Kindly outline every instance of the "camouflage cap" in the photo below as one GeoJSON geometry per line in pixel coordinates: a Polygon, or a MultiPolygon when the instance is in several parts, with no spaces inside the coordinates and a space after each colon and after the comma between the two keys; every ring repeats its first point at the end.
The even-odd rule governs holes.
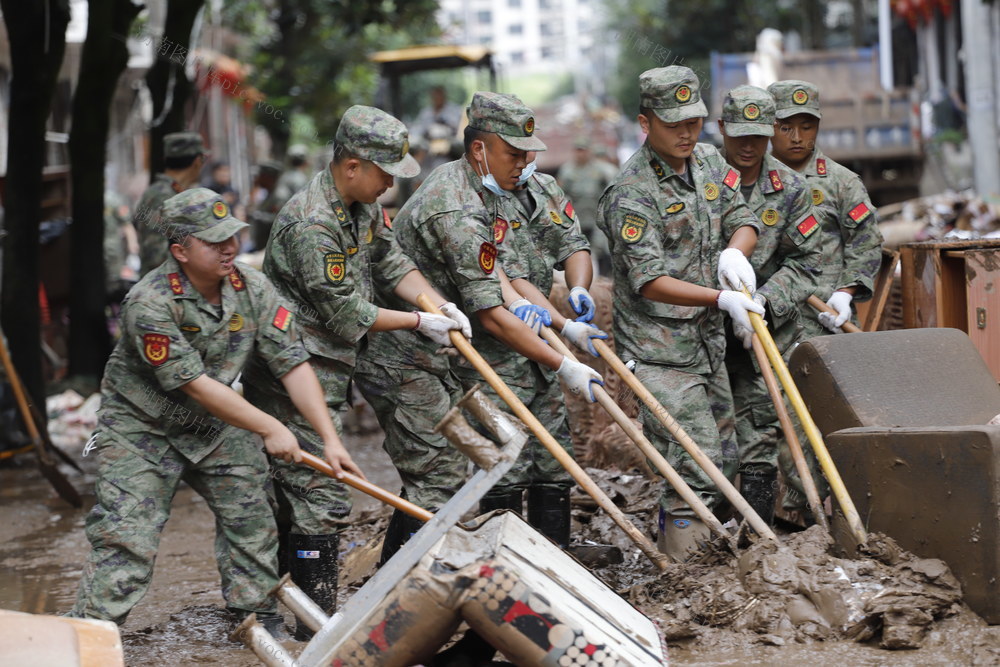
{"type": "Polygon", "coordinates": [[[466,110],[469,126],[476,130],[494,133],[516,149],[528,151],[544,151],[548,148],[541,140],[534,136],[535,122],[532,111],[513,95],[482,91],[475,93],[470,104],[466,110]]]}
{"type": "Polygon", "coordinates": [[[291,159],[292,158],[308,158],[308,150],[306,146],[302,144],[292,144],[287,150],[287,157],[291,159]]]}
{"type": "Polygon", "coordinates": [[[671,66],[647,70],[640,75],[639,80],[641,106],[652,110],[663,122],[674,123],[693,118],[703,118],[708,116],[707,108],[700,95],[700,84],[697,75],[689,68],[681,66],[671,66]]]}
{"type": "Polygon", "coordinates": [[[163,140],[164,144],[164,158],[175,158],[192,157],[202,154],[207,154],[208,152],[205,147],[200,134],[193,132],[178,132],[165,135],[163,140]]]}
{"type": "Polygon", "coordinates": [[[775,104],[774,98],[765,90],[755,86],[743,85],[732,89],[727,94],[724,100],[721,119],[723,122],[726,134],[731,137],[739,137],[755,135],[769,137],[774,136],[775,104]]]}
{"type": "Polygon", "coordinates": [[[801,80],[786,80],[773,83],[767,89],[775,99],[776,105],[776,119],[783,119],[802,113],[809,114],[821,119],[819,91],[815,85],[801,80]]]}
{"type": "Polygon", "coordinates": [[[335,140],[337,145],[364,159],[371,161],[388,174],[400,177],[414,177],[421,171],[419,165],[409,153],[408,130],[402,122],[380,109],[361,105],[354,105],[347,110],[342,118],[338,127],[335,140]]]}
{"type": "Polygon", "coordinates": [[[229,207],[219,194],[206,188],[194,188],[175,195],[163,203],[163,217],[165,224],[161,231],[170,238],[180,238],[190,235],[208,243],[219,243],[230,238],[248,225],[232,216],[229,207]]]}
{"type": "Polygon", "coordinates": [[[274,160],[264,160],[258,166],[259,174],[269,174],[277,176],[281,174],[284,168],[282,164],[274,160]]]}

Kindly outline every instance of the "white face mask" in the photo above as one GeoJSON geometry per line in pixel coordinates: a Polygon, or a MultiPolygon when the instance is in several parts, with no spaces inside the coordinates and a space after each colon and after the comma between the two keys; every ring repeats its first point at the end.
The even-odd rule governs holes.
{"type": "Polygon", "coordinates": [[[522,171],[517,183],[518,186],[523,186],[527,181],[535,172],[537,168],[537,160],[533,160],[531,163],[527,164],[522,171]]]}
{"type": "Polygon", "coordinates": [[[483,156],[486,167],[486,175],[481,174],[481,181],[483,186],[492,193],[498,196],[503,197],[507,196],[509,193],[501,188],[495,178],[490,171],[486,154],[486,148],[485,143],[482,143],[483,147],[483,156]]]}

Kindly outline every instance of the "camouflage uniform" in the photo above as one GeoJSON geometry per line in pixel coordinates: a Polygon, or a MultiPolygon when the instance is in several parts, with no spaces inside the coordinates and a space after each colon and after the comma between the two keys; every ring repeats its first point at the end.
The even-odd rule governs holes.
{"type": "MultiPolygon", "coordinates": [[[[563,190],[571,197],[574,203],[581,229],[590,241],[592,254],[599,264],[610,264],[606,237],[597,228],[597,207],[600,196],[617,174],[617,170],[607,162],[592,157],[584,165],[579,165],[573,159],[566,162],[559,168],[558,181],[563,190]]],[[[577,142],[576,148],[589,148],[589,141],[577,142]]]]}
{"type": "MultiPolygon", "coordinates": [[[[813,215],[810,191],[804,179],[770,155],[764,154],[759,176],[748,196],[745,183],[743,191],[749,207],[762,224],[756,247],[749,259],[757,277],[757,292],[767,299],[768,321],[775,343],[782,354],[788,354],[801,337],[800,306],[815,289],[823,260],[819,223],[813,215]]],[[[776,411],[752,353],[745,350],[731,334],[727,342],[726,363],[735,403],[737,437],[740,453],[740,472],[745,475],[752,470],[775,470],[781,433],[776,411]]],[[[750,86],[741,86],[730,91],[725,100],[722,117],[727,135],[734,137],[750,135],[773,136],[774,100],[765,90],[750,86]]]]}
{"type": "MultiPolygon", "coordinates": [[[[134,217],[140,250],[140,278],[162,264],[169,255],[169,244],[162,228],[164,224],[161,217],[161,208],[166,200],[184,190],[176,181],[164,174],[157,174],[138,202],[134,217]]],[[[170,133],[164,137],[164,158],[173,158],[194,157],[205,152],[200,135],[193,132],[170,133]]]]}
{"type": "MultiPolygon", "coordinates": [[[[296,306],[305,346],[312,356],[312,365],[324,390],[331,416],[340,432],[338,412],[347,399],[348,387],[363,340],[378,316],[378,307],[372,303],[376,284],[390,290],[415,267],[395,246],[388,216],[377,203],[346,206],[336,188],[330,168],[321,171],[285,205],[274,221],[262,268],[281,294],[296,306]]],[[[324,535],[338,533],[352,503],[346,486],[307,467],[272,459],[279,504],[289,510],[293,534],[324,535]]],[[[346,113],[338,129],[337,143],[389,170],[390,159],[400,161],[400,148],[406,140],[406,130],[400,122],[375,108],[355,106],[346,113]]],[[[263,363],[253,362],[246,373],[245,392],[249,401],[283,421],[300,440],[303,449],[322,458],[323,444],[306,419],[299,414],[283,386],[269,372],[263,363]]]]}
{"type": "MultiPolygon", "coordinates": [[[[814,293],[825,302],[839,288],[855,287],[854,301],[864,301],[872,298],[874,282],[880,267],[882,237],[878,227],[877,214],[858,175],[827,157],[817,146],[806,164],[799,172],[810,186],[814,213],[820,223],[823,263],[818,288],[814,293]]],[[[778,120],[801,113],[807,113],[821,119],[818,88],[806,82],[789,80],[773,83],[767,90],[775,97],[778,120]]],[[[789,450],[784,446],[779,453],[781,470],[790,488],[784,503],[787,508],[797,509],[805,506],[805,496],[789,450]]],[[[832,333],[818,321],[816,310],[803,301],[800,308],[804,339],[832,333]]],[[[822,495],[827,490],[810,447],[806,446],[807,458],[822,495]]],[[[797,424],[800,442],[807,442],[801,427],[797,424]]]]}
{"type": "MultiPolygon", "coordinates": [[[[739,172],[730,168],[715,148],[699,143],[686,164],[690,182],[674,170],[645,143],[627,162],[600,200],[598,225],[607,236],[612,257],[615,340],[623,360],[637,360],[635,374],[719,468],[731,479],[736,473],[738,455],[734,424],[733,401],[724,361],[726,343],[723,312],[719,309],[654,302],[641,297],[642,286],[663,275],[699,285],[716,287],[718,256],[730,237],[742,226],[762,227],[741,197],[739,172]]],[[[666,123],[708,114],[698,92],[698,79],[690,69],[676,66],[647,71],[639,78],[644,107],[654,110],[666,123]]],[[[722,499],[715,485],[644,405],[639,412],[647,437],[711,509],[722,499]]],[[[667,484],[659,505],[668,514],[689,516],[694,513],[667,484]]]]}
{"type": "MultiPolygon", "coordinates": [[[[171,501],[182,480],[201,494],[217,518],[216,555],[227,605],[235,610],[275,612],[275,602],[266,595],[277,582],[275,555],[278,536],[265,488],[267,464],[260,446],[239,435],[247,433],[217,420],[179,388],[203,374],[226,385],[232,384],[254,354],[280,377],[309,358],[291,323],[291,314],[268,281],[257,271],[241,266],[223,281],[221,305],[209,304],[191,284],[180,265],[171,257],[140,281],[129,293],[121,314],[122,335],[105,368],[96,440],[100,455],[95,504],[86,521],[86,533],[92,545],[72,615],[122,622],[149,586],[161,531],[169,515],[171,501]]],[[[230,236],[246,225],[228,216],[227,206],[211,191],[195,190],[168,200],[163,211],[172,220],[198,207],[207,212],[205,197],[230,236]]]]}

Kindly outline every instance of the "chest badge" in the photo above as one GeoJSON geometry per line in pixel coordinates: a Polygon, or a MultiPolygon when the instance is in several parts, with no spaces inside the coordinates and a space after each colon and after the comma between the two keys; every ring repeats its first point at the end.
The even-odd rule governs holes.
{"type": "Polygon", "coordinates": [[[772,208],[768,208],[763,211],[761,215],[761,219],[764,224],[768,226],[774,226],[779,220],[779,215],[777,211],[772,208]]]}
{"type": "Polygon", "coordinates": [[[373,240],[373,231],[370,226],[366,233],[365,239],[365,243],[367,244],[371,244],[373,240]]]}
{"type": "Polygon", "coordinates": [[[718,186],[714,183],[709,182],[704,187],[704,195],[707,201],[712,201],[716,200],[719,196],[720,192],[718,186]]]}
{"type": "Polygon", "coordinates": [[[563,224],[563,219],[558,212],[554,211],[550,211],[549,216],[553,223],[562,226],[563,224]]]}
{"type": "Polygon", "coordinates": [[[685,209],[685,204],[682,202],[677,202],[672,204],[666,209],[666,213],[671,214],[675,214],[680,212],[685,209]]]}
{"type": "Polygon", "coordinates": [[[332,283],[338,283],[342,281],[346,273],[345,256],[341,253],[327,253],[325,256],[325,269],[327,280],[332,283]]]}
{"type": "Polygon", "coordinates": [[[824,193],[819,189],[812,189],[812,202],[815,207],[823,203],[824,199],[824,193]]]}
{"type": "Polygon", "coordinates": [[[228,323],[228,330],[231,332],[238,332],[243,328],[244,324],[244,318],[238,313],[234,313],[231,317],[228,323]]]}

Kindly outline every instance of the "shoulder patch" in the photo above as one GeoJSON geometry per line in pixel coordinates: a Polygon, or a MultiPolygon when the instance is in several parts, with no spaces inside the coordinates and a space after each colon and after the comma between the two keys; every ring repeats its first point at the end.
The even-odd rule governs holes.
{"type": "Polygon", "coordinates": [[[849,217],[855,222],[861,222],[868,218],[871,214],[871,211],[867,205],[862,201],[849,211],[849,217]]]}
{"type": "Polygon", "coordinates": [[[340,282],[344,279],[346,272],[346,263],[344,253],[327,253],[324,255],[325,265],[325,274],[328,282],[336,284],[340,282]]]}
{"type": "Polygon", "coordinates": [[[685,208],[685,204],[682,202],[677,202],[672,204],[666,209],[666,213],[670,214],[674,214],[680,212],[685,208]]]}
{"type": "Polygon", "coordinates": [[[769,177],[772,187],[775,191],[779,191],[783,190],[783,184],[780,178],[780,176],[777,170],[771,170],[769,173],[769,177]]]}
{"type": "Polygon", "coordinates": [[[566,216],[570,219],[575,219],[575,210],[573,206],[571,200],[570,202],[568,199],[563,211],[566,216]]]}
{"type": "Polygon", "coordinates": [[[480,267],[486,274],[490,274],[494,271],[497,252],[496,246],[487,242],[481,243],[478,260],[480,267]]]}
{"type": "Polygon", "coordinates": [[[808,238],[812,234],[818,229],[818,223],[814,216],[811,214],[796,226],[797,229],[804,238],[808,238]]]}
{"type": "Polygon", "coordinates": [[[180,295],[184,294],[183,284],[178,273],[170,273],[168,276],[169,285],[172,293],[176,295],[180,295]]]}
{"type": "Polygon", "coordinates": [[[633,243],[637,242],[641,239],[648,224],[646,219],[636,214],[627,213],[625,215],[620,234],[622,239],[627,243],[633,243]]]}
{"type": "Polygon", "coordinates": [[[740,181],[740,176],[739,172],[734,169],[730,169],[723,181],[724,184],[732,190],[735,191],[739,187],[740,181]]]}
{"type": "Polygon", "coordinates": [[[383,222],[386,227],[391,230],[392,228],[392,223],[385,209],[383,207],[382,211],[383,217],[383,222]]]}
{"type": "Polygon", "coordinates": [[[827,174],[827,169],[826,160],[822,158],[817,158],[816,163],[816,171],[819,176],[825,177],[827,174]]]}
{"type": "Polygon", "coordinates": [[[502,218],[498,217],[495,220],[493,228],[494,243],[498,245],[502,243],[504,240],[509,226],[507,221],[502,218]]]}
{"type": "Polygon", "coordinates": [[[763,211],[761,215],[761,219],[764,224],[768,226],[774,226],[779,220],[779,214],[777,210],[772,208],[768,208],[763,211]]]}
{"type": "Polygon", "coordinates": [[[166,362],[169,358],[169,348],[170,340],[168,336],[161,334],[146,333],[143,337],[143,341],[144,345],[143,349],[145,358],[149,364],[155,367],[159,366],[166,362]]]}
{"type": "Polygon", "coordinates": [[[242,291],[246,289],[245,283],[241,275],[238,270],[234,268],[229,275],[229,279],[231,284],[235,291],[242,291]]]}
{"type": "Polygon", "coordinates": [[[815,207],[823,203],[824,199],[823,191],[815,187],[812,191],[812,202],[815,207]]]}
{"type": "Polygon", "coordinates": [[[707,201],[712,201],[716,200],[719,196],[720,192],[718,186],[714,183],[710,182],[705,184],[704,189],[704,195],[707,201]]]}
{"type": "Polygon", "coordinates": [[[279,306],[272,320],[272,325],[279,330],[283,332],[287,331],[291,323],[292,315],[291,311],[290,311],[283,306],[279,306]]]}

